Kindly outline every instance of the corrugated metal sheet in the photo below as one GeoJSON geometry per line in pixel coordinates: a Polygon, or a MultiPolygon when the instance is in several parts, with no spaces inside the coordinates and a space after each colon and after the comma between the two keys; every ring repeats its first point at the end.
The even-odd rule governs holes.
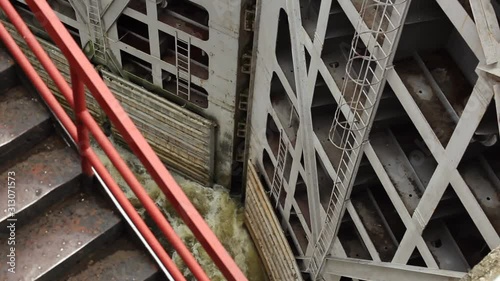
{"type": "MultiPolygon", "coordinates": [[[[213,152],[215,123],[152,93],[118,76],[103,70],[103,79],[127,112],[161,159],[170,167],[205,185],[211,184],[213,173],[213,152]]],[[[112,127],[112,131],[118,142],[124,142],[118,132],[112,127]]]]}
{"type": "Polygon", "coordinates": [[[281,228],[279,221],[274,212],[271,204],[260,181],[257,173],[252,163],[248,163],[248,167],[245,206],[245,222],[255,243],[264,264],[270,280],[280,280],[285,281],[302,280],[301,274],[291,249],[281,228]]]}
{"type": "MultiPolygon", "coordinates": [[[[2,19],[2,22],[17,43],[21,48],[38,73],[56,97],[68,114],[73,118],[73,111],[53,81],[34,55],[20,35],[17,32],[14,26],[2,19]]],[[[51,43],[40,38],[36,38],[52,60],[70,86],[71,85],[70,72],[67,60],[59,49],[51,43]]],[[[102,125],[106,121],[106,117],[98,105],[97,101],[93,98],[88,90],[86,90],[87,100],[87,104],[90,112],[97,122],[102,125]]]]}

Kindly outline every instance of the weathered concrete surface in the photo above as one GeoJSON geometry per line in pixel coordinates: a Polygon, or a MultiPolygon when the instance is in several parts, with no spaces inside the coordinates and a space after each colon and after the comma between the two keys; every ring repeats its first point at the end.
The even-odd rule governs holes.
{"type": "Polygon", "coordinates": [[[460,280],[462,281],[495,281],[500,280],[500,246],[499,246],[488,254],[485,258],[470,271],[465,277],[460,280]]]}

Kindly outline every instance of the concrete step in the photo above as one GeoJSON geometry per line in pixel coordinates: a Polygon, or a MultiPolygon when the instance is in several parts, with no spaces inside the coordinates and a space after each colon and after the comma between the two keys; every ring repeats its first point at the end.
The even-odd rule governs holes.
{"type": "MultiPolygon", "coordinates": [[[[20,228],[16,226],[14,251],[7,243],[0,244],[0,252],[6,255],[15,252],[15,260],[16,274],[7,271],[8,264],[4,262],[0,263],[0,280],[56,280],[71,268],[80,260],[94,250],[101,247],[104,242],[115,240],[122,230],[121,218],[110,208],[108,203],[99,198],[96,192],[87,193],[76,194],[53,206],[33,219],[30,223],[20,228]]],[[[1,228],[0,233],[0,241],[7,241],[10,234],[7,228],[1,228]]]]}
{"type": "MultiPolygon", "coordinates": [[[[39,99],[31,95],[25,87],[17,86],[7,90],[0,94],[0,165],[32,147],[51,134],[52,128],[50,121],[50,116],[48,112],[44,107],[39,99]]],[[[3,62],[0,61],[0,68],[3,62]]]]}
{"type": "Polygon", "coordinates": [[[10,88],[18,84],[18,80],[15,61],[12,58],[7,51],[0,47],[0,93],[5,91],[10,88]]]}
{"type": "MultiPolygon", "coordinates": [[[[9,176],[11,182],[16,182],[10,190],[6,185],[0,187],[0,198],[8,199],[9,192],[15,191],[15,202],[16,216],[21,224],[27,223],[29,219],[43,211],[54,203],[59,202],[69,195],[76,192],[79,187],[81,169],[79,157],[74,150],[70,147],[60,137],[53,135],[30,150],[26,152],[26,156],[17,158],[18,162],[4,170],[0,178],[6,184],[9,176]]],[[[10,215],[7,209],[7,205],[1,204],[2,208],[0,211],[0,226],[3,231],[7,219],[10,215]]]]}
{"type": "Polygon", "coordinates": [[[130,281],[134,280],[139,281],[145,281],[160,280],[159,277],[158,267],[149,255],[146,254],[142,247],[125,237],[123,237],[118,240],[111,243],[103,245],[100,250],[90,255],[83,260],[68,274],[69,278],[67,277],[59,280],[78,281],[85,281],[89,280],[98,281],[107,281],[111,280],[130,281]]]}
{"type": "Polygon", "coordinates": [[[52,122],[50,114],[38,96],[32,95],[28,87],[23,86],[18,78],[15,63],[5,51],[0,48],[0,198],[0,252],[7,262],[0,262],[0,281],[57,280],[120,280],[160,280],[158,267],[143,248],[126,239],[134,236],[124,232],[124,224],[120,215],[102,192],[102,187],[97,184],[83,188],[80,158],[74,148],[69,146],[57,133],[52,122]]]}

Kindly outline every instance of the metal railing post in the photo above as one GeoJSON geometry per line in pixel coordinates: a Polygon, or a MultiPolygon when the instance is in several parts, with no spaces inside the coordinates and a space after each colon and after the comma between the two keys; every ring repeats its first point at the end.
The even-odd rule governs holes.
{"type": "Polygon", "coordinates": [[[75,70],[71,69],[71,79],[74,102],[75,121],[77,129],[78,141],[78,146],[81,158],[82,171],[84,175],[90,178],[93,174],[92,166],[87,156],[90,148],[89,130],[88,129],[83,122],[83,115],[87,110],[86,101],[86,97],[85,93],[83,80],[79,77],[75,70]]]}

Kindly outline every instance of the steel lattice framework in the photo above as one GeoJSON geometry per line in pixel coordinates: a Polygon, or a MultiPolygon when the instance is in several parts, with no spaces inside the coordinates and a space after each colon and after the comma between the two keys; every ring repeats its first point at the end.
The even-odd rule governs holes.
{"type": "MultiPolygon", "coordinates": [[[[499,152],[498,128],[500,95],[498,85],[498,22],[494,12],[498,7],[489,1],[426,0],[400,1],[403,24],[400,41],[379,31],[392,30],[379,19],[384,18],[376,9],[364,10],[365,6],[375,5],[381,1],[341,0],[279,1],[261,1],[259,8],[259,27],[252,115],[251,156],[260,168],[270,189],[269,195],[277,207],[276,213],[294,249],[300,266],[321,280],[340,280],[341,276],[357,280],[457,280],[478,260],[474,255],[483,256],[491,249],[500,245],[499,197],[500,187],[500,166],[493,155],[499,152]],[[354,191],[345,193],[344,215],[335,220],[329,214],[331,202],[342,199],[336,191],[339,168],[348,142],[361,144],[365,140],[355,134],[336,143],[330,129],[336,121],[344,130],[355,127],[352,120],[363,115],[365,108],[352,105],[358,91],[364,95],[362,106],[371,98],[369,84],[377,79],[388,81],[380,86],[380,103],[378,111],[374,110],[374,128],[368,120],[366,131],[371,133],[359,156],[359,170],[355,179],[350,179],[354,191]],[[391,58],[380,67],[374,63],[385,40],[391,40],[391,58]],[[374,72],[359,84],[359,76],[349,76],[350,69],[366,70],[369,65],[374,72]],[[353,54],[361,54],[368,62],[352,63],[353,54]],[[324,231],[333,220],[338,231],[324,231]],[[329,248],[327,240],[334,241],[330,253],[322,254],[329,248]],[[466,249],[466,240],[475,245],[475,249],[466,249]],[[349,112],[342,108],[341,104],[348,104],[349,112]],[[308,267],[312,257],[314,265],[308,267]]],[[[358,169],[353,161],[343,173],[347,179],[358,169]]]]}

